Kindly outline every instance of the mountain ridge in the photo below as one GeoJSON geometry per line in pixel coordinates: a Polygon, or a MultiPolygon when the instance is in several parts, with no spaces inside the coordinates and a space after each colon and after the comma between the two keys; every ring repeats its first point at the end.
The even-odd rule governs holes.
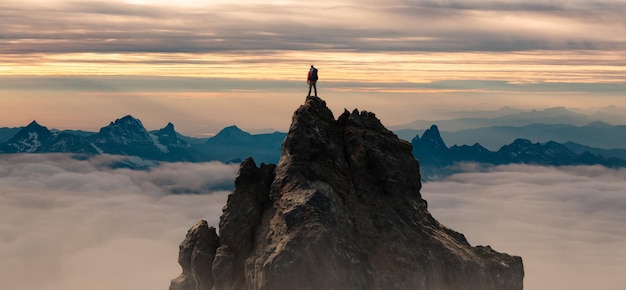
{"type": "Polygon", "coordinates": [[[455,117],[451,119],[427,120],[417,120],[404,124],[389,126],[393,130],[423,130],[432,124],[436,124],[450,131],[456,131],[496,126],[506,126],[521,127],[536,123],[549,124],[570,124],[576,126],[583,126],[593,122],[599,121],[613,125],[626,125],[626,109],[612,108],[605,108],[591,114],[587,114],[575,112],[564,107],[555,107],[538,110],[523,111],[505,107],[496,111],[482,111],[459,113],[463,116],[455,117]]]}
{"type": "MultiPolygon", "coordinates": [[[[492,150],[496,150],[502,146],[509,144],[516,139],[521,138],[542,142],[554,141],[562,143],[569,142],[574,142],[595,148],[608,150],[615,149],[626,149],[626,125],[609,125],[603,122],[596,121],[582,126],[576,126],[568,124],[530,124],[522,127],[508,126],[496,126],[462,130],[456,131],[449,131],[441,130],[441,136],[451,144],[469,144],[480,143],[484,146],[492,150]]],[[[414,136],[423,134],[424,130],[403,129],[395,131],[398,136],[408,141],[412,140],[414,136]]],[[[438,124],[439,128],[444,128],[438,124]]]]}
{"type": "MultiPolygon", "coordinates": [[[[261,163],[276,163],[280,157],[281,145],[287,133],[280,132],[253,134],[244,131],[235,125],[226,127],[213,137],[205,139],[193,139],[179,134],[171,122],[161,129],[148,132],[139,120],[128,114],[93,133],[81,131],[74,135],[71,130],[50,130],[34,121],[27,126],[23,127],[6,142],[0,144],[0,153],[67,153],[93,155],[106,154],[137,156],[146,160],[160,161],[187,162],[219,161],[227,163],[239,163],[248,157],[253,157],[261,163]]],[[[417,133],[411,140],[414,155],[422,162],[424,171],[428,173],[431,169],[440,172],[458,162],[474,162],[490,165],[521,163],[556,166],[567,165],[587,165],[598,164],[611,167],[622,167],[626,158],[626,150],[608,150],[591,147],[574,142],[560,144],[566,148],[557,147],[566,154],[549,156],[545,146],[531,146],[530,138],[522,138],[523,134],[508,134],[512,142],[501,146],[495,150],[489,149],[483,145],[489,138],[465,145],[446,146],[447,132],[440,131],[438,125],[431,125],[430,129],[425,131],[420,139],[417,133]],[[524,155],[506,157],[503,152],[498,152],[501,148],[516,143],[518,139],[528,140],[524,155]],[[536,159],[537,154],[545,159],[536,159]]],[[[541,130],[549,126],[549,131],[570,132],[572,127],[568,125],[531,125],[518,130],[541,130]]],[[[585,128],[594,132],[611,132],[624,129],[601,122],[594,122],[585,128]]],[[[555,151],[554,139],[539,143],[552,145],[555,151]]],[[[513,130],[507,127],[500,127],[503,132],[513,130]]],[[[616,136],[611,139],[618,139],[623,137],[616,136]]]]}
{"type": "Polygon", "coordinates": [[[579,148],[578,152],[574,152],[564,145],[553,141],[542,143],[538,142],[534,143],[527,139],[517,138],[512,143],[502,146],[498,151],[492,151],[477,143],[471,146],[466,145],[447,147],[445,144],[436,125],[432,125],[429,129],[424,132],[421,139],[418,135],[410,142],[413,146],[413,153],[420,162],[424,176],[428,179],[437,179],[443,176],[458,172],[455,164],[471,162],[486,165],[523,164],[550,166],[595,165],[601,165],[612,168],[626,167],[626,160],[613,157],[604,157],[579,148]]]}

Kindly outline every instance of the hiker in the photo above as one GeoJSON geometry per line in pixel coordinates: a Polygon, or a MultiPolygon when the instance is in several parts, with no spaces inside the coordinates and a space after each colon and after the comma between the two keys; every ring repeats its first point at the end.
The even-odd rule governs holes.
{"type": "Polygon", "coordinates": [[[318,70],[312,64],[311,67],[308,73],[307,82],[309,85],[309,89],[307,97],[310,96],[312,86],[314,89],[315,97],[317,97],[317,92],[316,83],[318,79],[318,70]]]}

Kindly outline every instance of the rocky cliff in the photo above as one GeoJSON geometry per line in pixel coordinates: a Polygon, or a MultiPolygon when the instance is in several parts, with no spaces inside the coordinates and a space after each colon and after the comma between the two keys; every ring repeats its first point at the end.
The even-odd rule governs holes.
{"type": "Polygon", "coordinates": [[[266,290],[315,289],[382,289],[386,290],[401,289],[522,289],[524,272],[521,258],[497,252],[487,246],[472,247],[463,235],[443,226],[430,215],[420,193],[421,185],[418,161],[412,156],[410,143],[397,138],[370,112],[346,111],[336,120],[324,101],[316,97],[308,97],[305,103],[294,114],[289,132],[283,143],[282,155],[277,166],[261,164],[259,168],[251,158],[242,163],[233,193],[229,197],[219,224],[219,237],[204,221],[191,228],[181,246],[179,262],[184,272],[170,284],[170,290],[216,289],[225,290],[262,289],[266,290]]]}

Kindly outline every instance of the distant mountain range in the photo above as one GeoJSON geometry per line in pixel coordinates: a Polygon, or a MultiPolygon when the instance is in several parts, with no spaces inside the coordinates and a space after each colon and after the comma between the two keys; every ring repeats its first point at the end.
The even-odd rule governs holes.
{"type": "MultiPolygon", "coordinates": [[[[0,153],[70,153],[85,156],[104,154],[127,156],[135,156],[147,161],[171,161],[202,162],[206,161],[239,162],[252,156],[259,163],[277,163],[281,153],[281,145],[287,133],[278,132],[263,134],[250,134],[235,126],[226,127],[213,137],[204,139],[184,136],[176,132],[173,124],[169,123],[161,129],[148,132],[139,120],[129,115],[118,119],[96,132],[50,130],[34,121],[22,128],[0,128],[0,135],[7,140],[0,140],[0,153]]],[[[426,179],[460,171],[459,164],[468,163],[488,165],[519,163],[557,166],[564,165],[587,165],[596,164],[611,167],[626,167],[626,149],[616,149],[612,150],[600,149],[574,142],[559,143],[552,141],[541,143],[534,143],[524,138],[522,133],[535,130],[534,137],[542,131],[546,138],[580,134],[586,130],[589,137],[595,134],[607,135],[607,139],[595,138],[610,144],[623,139],[626,144],[626,126],[614,126],[606,124],[595,123],[587,126],[577,127],[566,125],[531,125],[523,127],[498,127],[464,130],[455,134],[474,132],[477,138],[490,142],[505,135],[515,141],[495,151],[490,150],[476,142],[464,144],[475,144],[448,147],[444,141],[438,127],[434,125],[424,131],[421,138],[416,133],[411,139],[414,154],[419,160],[426,179]],[[614,135],[621,131],[623,135],[614,135]]],[[[147,164],[139,161],[138,166],[133,166],[130,162],[116,165],[127,167],[143,167],[147,164]]]]}
{"type": "Polygon", "coordinates": [[[505,107],[495,111],[468,111],[452,113],[455,116],[450,119],[430,120],[418,120],[405,124],[390,127],[394,132],[405,129],[416,130],[424,130],[435,124],[447,131],[456,131],[497,126],[516,127],[522,127],[533,124],[569,124],[575,126],[581,126],[596,122],[606,123],[613,125],[626,125],[626,109],[615,107],[613,106],[604,108],[590,114],[586,114],[574,112],[563,107],[557,107],[540,110],[522,111],[522,110],[505,107]]]}
{"type": "MultiPolygon", "coordinates": [[[[626,149],[626,125],[611,125],[600,122],[595,122],[582,126],[577,126],[566,124],[533,124],[520,127],[510,126],[495,126],[482,128],[461,130],[455,132],[445,131],[442,130],[441,134],[445,140],[451,144],[470,144],[479,143],[492,150],[496,150],[502,146],[510,143],[519,138],[528,139],[537,142],[545,142],[554,141],[562,143],[571,142],[595,148],[604,149],[626,149]]],[[[407,129],[395,131],[400,138],[410,141],[414,136],[423,134],[426,130],[416,130],[407,129]]]]}
{"type": "Polygon", "coordinates": [[[612,106],[589,113],[574,112],[563,107],[558,107],[541,110],[524,111],[517,109],[506,107],[493,111],[467,111],[451,113],[450,119],[440,120],[418,120],[407,124],[391,127],[399,137],[409,141],[416,135],[420,135],[433,124],[437,124],[444,139],[451,144],[470,144],[479,143],[490,150],[495,150],[520,138],[541,142],[555,141],[560,143],[573,142],[600,149],[626,149],[626,109],[612,106]]]}
{"type": "Polygon", "coordinates": [[[476,166],[514,164],[527,164],[551,166],[582,165],[601,165],[614,168],[619,167],[626,167],[626,160],[614,157],[605,157],[582,149],[589,148],[569,142],[568,146],[552,141],[541,143],[534,143],[526,139],[517,139],[510,144],[503,146],[498,151],[491,151],[477,143],[471,146],[465,145],[448,147],[443,140],[437,126],[433,125],[424,132],[421,138],[417,136],[412,139],[413,153],[420,162],[423,179],[435,179],[439,177],[467,170],[467,165],[472,163],[476,166]],[[568,147],[577,148],[578,153],[568,148],[568,147]]]}
{"type": "Polygon", "coordinates": [[[69,131],[50,130],[34,121],[22,128],[0,128],[1,135],[9,138],[0,144],[0,153],[69,153],[89,155],[106,154],[129,156],[136,156],[146,160],[163,161],[177,161],[198,162],[209,161],[238,162],[252,155],[259,162],[276,163],[280,155],[282,141],[287,134],[276,132],[277,133],[252,135],[243,131],[235,126],[227,127],[213,137],[206,139],[201,139],[183,136],[176,132],[172,123],[168,123],[164,128],[148,132],[141,121],[129,115],[111,122],[108,126],[102,127],[99,132],[69,131]]]}

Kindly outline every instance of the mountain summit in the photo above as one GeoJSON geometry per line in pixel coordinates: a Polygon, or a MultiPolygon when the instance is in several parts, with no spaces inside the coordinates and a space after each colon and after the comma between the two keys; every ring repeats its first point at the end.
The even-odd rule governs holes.
{"type": "Polygon", "coordinates": [[[346,111],[336,120],[324,101],[316,97],[307,97],[305,104],[295,111],[289,132],[283,143],[282,154],[278,165],[258,165],[250,158],[241,164],[234,191],[230,194],[220,219],[219,234],[203,220],[190,229],[179,250],[179,261],[184,272],[170,284],[170,290],[223,289],[303,290],[334,289],[383,289],[387,290],[402,289],[522,289],[523,273],[522,258],[496,252],[488,246],[471,247],[463,235],[440,224],[428,212],[427,203],[421,196],[419,164],[411,152],[412,146],[385,128],[373,113],[355,110],[351,112],[346,111]]]}

